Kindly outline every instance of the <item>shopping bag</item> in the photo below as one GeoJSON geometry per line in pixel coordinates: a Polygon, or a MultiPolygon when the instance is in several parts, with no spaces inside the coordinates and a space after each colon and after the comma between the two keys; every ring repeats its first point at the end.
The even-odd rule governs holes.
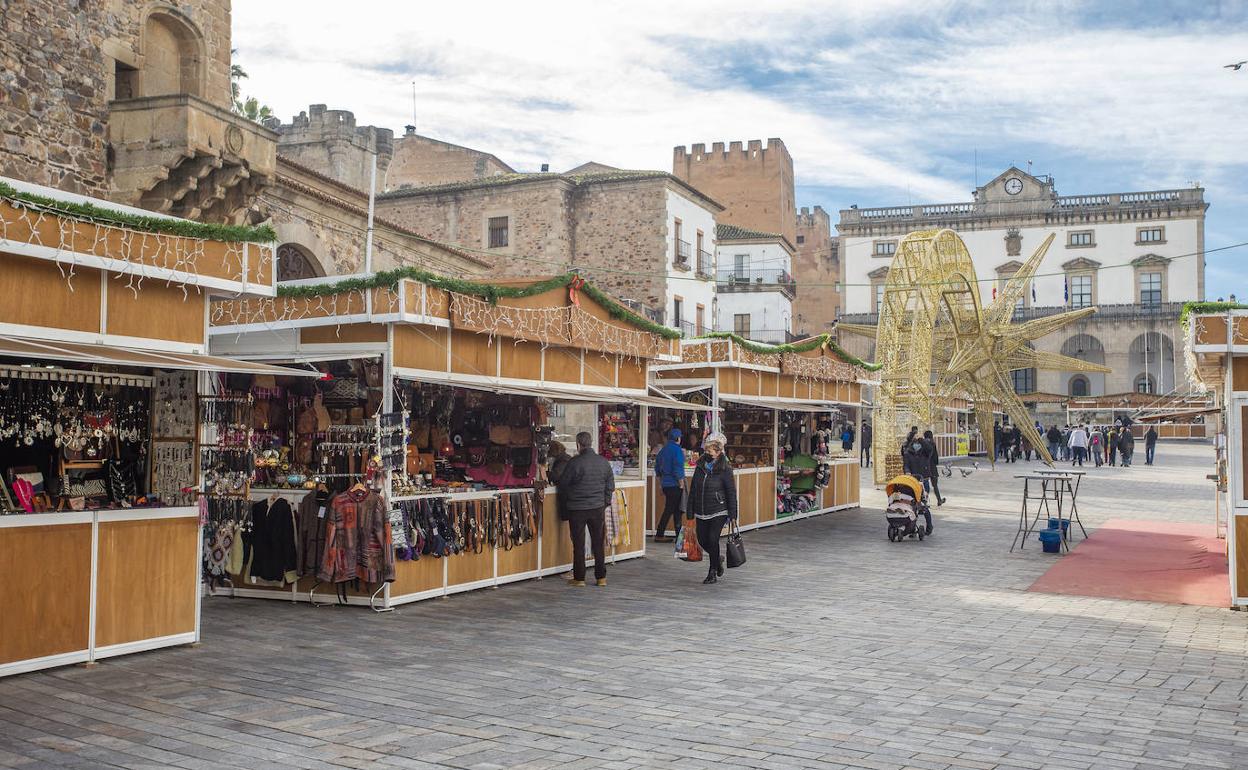
{"type": "Polygon", "coordinates": [[[677,537],[677,549],[675,553],[676,558],[691,562],[697,562],[702,560],[702,550],[698,544],[695,532],[692,528],[682,525],[677,537]]]}

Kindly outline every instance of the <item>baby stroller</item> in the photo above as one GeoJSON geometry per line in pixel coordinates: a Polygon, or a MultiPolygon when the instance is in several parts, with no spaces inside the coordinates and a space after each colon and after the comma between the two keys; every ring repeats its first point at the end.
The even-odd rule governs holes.
{"type": "Polygon", "coordinates": [[[888,499],[885,515],[888,522],[887,536],[891,542],[899,542],[908,537],[917,537],[921,542],[930,532],[930,512],[922,483],[915,477],[908,475],[900,475],[889,481],[885,488],[888,499]],[[924,519],[923,523],[918,522],[921,515],[924,519]]]}

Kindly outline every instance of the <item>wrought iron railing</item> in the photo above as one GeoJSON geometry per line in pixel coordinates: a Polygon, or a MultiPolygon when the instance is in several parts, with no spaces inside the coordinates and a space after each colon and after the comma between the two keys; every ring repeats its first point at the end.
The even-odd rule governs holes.
{"type": "MultiPolygon", "coordinates": [[[[1118,320],[1177,320],[1183,308],[1184,302],[1164,302],[1150,305],[1133,304],[1099,304],[1094,318],[1118,320]]],[[[1052,316],[1072,309],[1066,306],[1044,306],[1042,307],[1027,307],[1016,309],[1013,316],[1016,321],[1023,321],[1052,316]]],[[[862,324],[874,324],[878,322],[878,313],[843,313],[839,319],[845,323],[862,324]]]]}
{"type": "Polygon", "coordinates": [[[692,243],[682,240],[676,240],[676,246],[675,263],[676,265],[687,269],[691,267],[692,251],[692,243]]]}
{"type": "Polygon", "coordinates": [[[720,291],[745,291],[777,287],[792,295],[796,294],[797,285],[791,274],[786,270],[776,268],[770,269],[734,269],[719,270],[717,277],[717,286],[720,291]]]}
{"type": "Polygon", "coordinates": [[[708,278],[712,277],[714,268],[714,259],[712,254],[704,250],[699,250],[698,253],[696,273],[700,277],[708,278]]]}

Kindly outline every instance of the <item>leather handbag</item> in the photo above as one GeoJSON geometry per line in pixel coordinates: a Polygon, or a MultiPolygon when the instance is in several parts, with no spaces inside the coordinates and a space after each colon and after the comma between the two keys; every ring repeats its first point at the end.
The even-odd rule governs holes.
{"type": "Polygon", "coordinates": [[[741,535],[735,520],[732,523],[731,529],[726,541],[725,555],[727,567],[734,568],[741,566],[746,563],[747,557],[741,535]]]}

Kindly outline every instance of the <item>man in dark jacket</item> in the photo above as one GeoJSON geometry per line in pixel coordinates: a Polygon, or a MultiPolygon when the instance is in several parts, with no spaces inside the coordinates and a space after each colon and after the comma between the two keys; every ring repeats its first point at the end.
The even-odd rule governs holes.
{"type": "Polygon", "coordinates": [[[1155,456],[1155,449],[1158,437],[1158,434],[1154,426],[1150,425],[1148,430],[1145,435],[1146,459],[1146,465],[1153,465],[1155,456]]]}
{"type": "Polygon", "coordinates": [[[870,454],[873,435],[873,430],[870,423],[864,419],[860,434],[860,462],[862,467],[869,467],[871,463],[871,459],[870,454]]]}
{"type": "Polygon", "coordinates": [[[1046,435],[1050,457],[1055,462],[1061,459],[1061,451],[1062,433],[1054,423],[1047,432],[1046,435]]]}
{"type": "MultiPolygon", "coordinates": [[[[938,448],[931,429],[924,432],[922,441],[928,462],[927,476],[924,480],[925,488],[929,485],[937,500],[937,505],[942,507],[945,500],[940,492],[938,484],[940,456],[938,448]]],[[[929,524],[928,533],[932,531],[929,524]]]]}
{"type": "Polygon", "coordinates": [[[595,564],[596,585],[606,586],[605,539],[605,509],[610,503],[615,489],[614,474],[609,462],[592,449],[593,438],[589,432],[579,432],[576,437],[578,454],[568,462],[558,485],[558,495],[565,503],[573,547],[573,586],[584,586],[586,570],[585,547],[585,534],[588,527],[595,564]]]}
{"type": "Polygon", "coordinates": [[[1135,440],[1129,427],[1124,427],[1120,429],[1119,444],[1119,451],[1121,458],[1121,467],[1129,467],[1131,464],[1135,440]]]}

